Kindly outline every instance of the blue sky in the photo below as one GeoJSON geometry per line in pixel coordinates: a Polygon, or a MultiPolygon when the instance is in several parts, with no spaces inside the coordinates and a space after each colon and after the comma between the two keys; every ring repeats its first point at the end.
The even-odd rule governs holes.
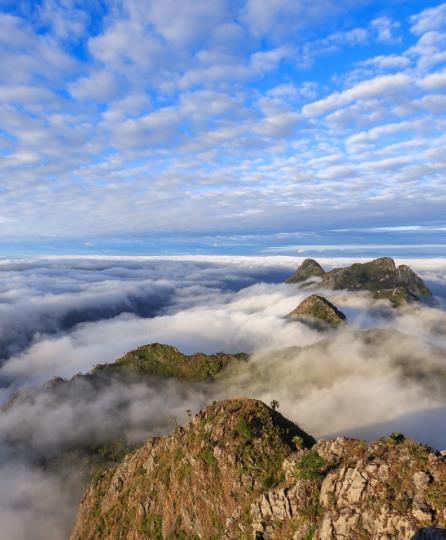
{"type": "Polygon", "coordinates": [[[292,251],[303,245],[345,244],[412,245],[437,254],[446,253],[446,3],[426,1],[304,0],[204,0],[18,1],[0,0],[0,250],[4,253],[26,251],[232,252],[292,251]]]}

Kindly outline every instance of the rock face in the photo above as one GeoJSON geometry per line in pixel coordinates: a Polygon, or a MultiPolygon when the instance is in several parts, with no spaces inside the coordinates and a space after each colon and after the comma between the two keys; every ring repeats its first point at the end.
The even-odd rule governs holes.
{"type": "Polygon", "coordinates": [[[446,526],[446,457],[398,434],[371,444],[347,438],[317,442],[275,411],[255,400],[237,399],[213,404],[184,428],[178,428],[168,437],[149,440],[142,448],[128,455],[120,465],[103,473],[93,482],[81,501],[71,540],[201,538],[326,540],[345,539],[408,540],[412,538],[431,538],[430,531],[446,526]]]}
{"type": "Polygon", "coordinates": [[[302,264],[294,275],[285,281],[291,283],[302,281],[313,274],[322,277],[322,287],[334,290],[344,289],[351,290],[365,290],[371,292],[376,299],[387,299],[395,306],[399,306],[416,301],[420,301],[421,297],[431,297],[432,293],[419,276],[411,270],[410,266],[404,265],[396,266],[394,260],[388,257],[384,257],[365,263],[356,263],[348,267],[334,269],[325,273],[317,262],[309,259],[302,264]],[[301,270],[306,262],[308,267],[307,271],[301,270]],[[316,268],[320,269],[321,273],[316,274],[316,268]]]}
{"type": "Polygon", "coordinates": [[[235,526],[249,512],[250,504],[258,494],[279,483],[283,476],[281,465],[284,459],[294,451],[293,437],[297,437],[307,448],[315,442],[312,438],[277,412],[257,400],[239,399],[214,403],[184,428],[179,428],[169,437],[150,440],[140,449],[126,457],[116,469],[104,473],[92,485],[82,500],[74,529],[71,535],[72,540],[103,539],[222,538],[227,527],[235,526]]]}
{"type": "Polygon", "coordinates": [[[346,322],[346,316],[324,297],[317,295],[311,295],[301,302],[289,315],[291,317],[306,320],[328,326],[335,327],[346,322]]]}
{"type": "Polygon", "coordinates": [[[312,277],[322,277],[325,273],[325,272],[318,262],[313,259],[305,259],[293,275],[286,279],[286,283],[299,283],[307,280],[312,277]]]}

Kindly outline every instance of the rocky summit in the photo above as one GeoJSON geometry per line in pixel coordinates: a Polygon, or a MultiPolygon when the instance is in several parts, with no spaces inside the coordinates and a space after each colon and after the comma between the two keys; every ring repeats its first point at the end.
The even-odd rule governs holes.
{"type": "Polygon", "coordinates": [[[322,277],[325,273],[325,272],[319,263],[313,259],[305,259],[301,265],[298,268],[294,274],[287,278],[286,283],[298,283],[303,282],[313,277],[322,277]]]}
{"type": "Polygon", "coordinates": [[[93,481],[82,499],[70,540],[145,539],[308,539],[329,540],[341,538],[352,539],[408,540],[414,538],[430,538],[430,531],[439,531],[446,526],[446,457],[397,433],[372,443],[344,438],[317,441],[273,409],[254,399],[234,399],[221,402],[215,402],[184,427],[179,427],[168,437],[150,439],[143,447],[127,455],[119,465],[100,474],[93,481]]]}
{"type": "Polygon", "coordinates": [[[290,317],[300,319],[318,325],[335,327],[346,322],[346,317],[344,313],[336,308],[337,307],[330,302],[324,297],[317,295],[311,295],[302,301],[289,315],[290,317]]]}
{"type": "Polygon", "coordinates": [[[314,444],[315,440],[276,411],[258,401],[250,399],[236,399],[212,404],[184,428],[178,428],[168,437],[149,440],[142,448],[128,455],[121,465],[100,475],[92,484],[82,500],[74,529],[71,535],[72,540],[102,539],[221,538],[229,530],[238,535],[241,527],[249,527],[251,505],[258,495],[281,483],[284,477],[281,465],[294,451],[296,441],[307,449],[314,444]]]}
{"type": "Polygon", "coordinates": [[[322,278],[321,287],[336,290],[344,289],[352,291],[363,290],[371,292],[375,299],[387,299],[396,307],[420,300],[427,297],[432,297],[432,293],[419,276],[408,265],[401,265],[397,267],[393,259],[389,257],[383,257],[364,263],[355,263],[348,267],[338,268],[325,272],[315,260],[308,259],[299,267],[295,274],[286,280],[287,284],[302,281],[299,277],[314,275],[322,278]]]}

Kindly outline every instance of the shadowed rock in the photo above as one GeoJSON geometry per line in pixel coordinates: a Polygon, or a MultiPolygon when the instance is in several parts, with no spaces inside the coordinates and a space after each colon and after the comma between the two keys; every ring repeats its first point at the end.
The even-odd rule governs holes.
{"type": "Polygon", "coordinates": [[[446,540],[446,529],[442,528],[427,527],[421,529],[413,536],[412,540],[446,540]]]}
{"type": "Polygon", "coordinates": [[[299,318],[307,321],[324,325],[335,327],[346,322],[346,317],[344,313],[339,310],[330,302],[324,297],[317,295],[311,295],[301,302],[298,307],[288,315],[293,318],[299,318]]]}

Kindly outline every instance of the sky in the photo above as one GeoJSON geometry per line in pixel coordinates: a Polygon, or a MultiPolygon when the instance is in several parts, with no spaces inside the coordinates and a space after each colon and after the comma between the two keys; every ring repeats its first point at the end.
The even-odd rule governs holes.
{"type": "Polygon", "coordinates": [[[0,253],[286,253],[297,254],[336,245],[351,253],[358,249],[419,256],[446,255],[446,3],[426,0],[230,0],[107,0],[0,0],[0,253]]]}

